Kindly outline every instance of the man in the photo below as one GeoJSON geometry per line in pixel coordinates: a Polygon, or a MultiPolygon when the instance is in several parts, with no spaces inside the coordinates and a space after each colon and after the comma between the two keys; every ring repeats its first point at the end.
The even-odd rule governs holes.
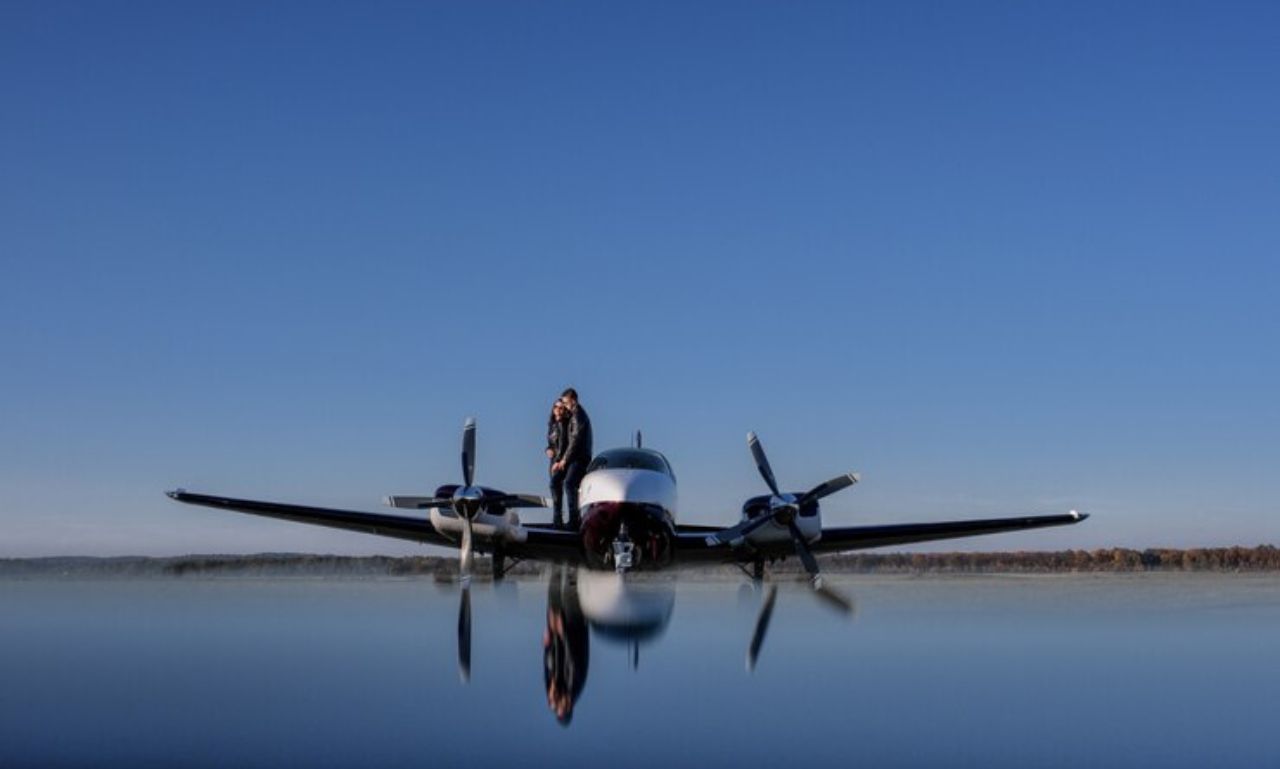
{"type": "Polygon", "coordinates": [[[564,486],[569,518],[569,527],[576,530],[580,525],[579,496],[579,487],[587,466],[592,458],[592,431],[590,419],[585,410],[578,401],[578,394],[574,388],[568,388],[561,394],[561,399],[569,413],[566,434],[566,444],[562,458],[552,466],[552,474],[564,470],[564,486]]]}

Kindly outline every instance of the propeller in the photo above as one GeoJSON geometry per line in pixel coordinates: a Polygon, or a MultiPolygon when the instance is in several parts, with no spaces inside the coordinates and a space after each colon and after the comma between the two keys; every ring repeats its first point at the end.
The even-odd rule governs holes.
{"type": "Polygon", "coordinates": [[[463,522],[459,563],[459,581],[461,588],[458,629],[457,633],[459,670],[460,676],[464,683],[469,681],[471,665],[471,608],[470,593],[474,552],[473,547],[473,519],[486,504],[483,491],[473,485],[475,466],[476,440],[476,424],[474,418],[468,418],[464,424],[461,458],[464,485],[456,489],[450,501],[454,511],[463,522]]]}
{"type": "MultiPolygon", "coordinates": [[[[463,682],[469,681],[471,654],[471,611],[470,592],[474,557],[475,519],[487,510],[550,507],[551,501],[543,497],[529,494],[510,494],[476,485],[475,479],[477,428],[475,419],[470,417],[464,421],[460,458],[463,480],[462,485],[438,487],[436,496],[387,496],[384,501],[390,506],[410,510],[450,509],[462,525],[449,524],[448,532],[460,531],[459,584],[461,588],[457,636],[459,668],[463,682]]],[[[502,562],[495,557],[495,565],[502,562]]]]}
{"type": "Polygon", "coordinates": [[[469,417],[464,424],[461,454],[461,462],[464,484],[456,488],[450,498],[430,498],[417,500],[419,507],[450,507],[463,524],[461,535],[459,565],[459,582],[461,589],[458,628],[458,655],[460,675],[464,683],[469,681],[471,664],[471,587],[474,556],[474,519],[487,508],[497,506],[508,508],[523,507],[545,507],[549,505],[548,500],[536,495],[495,493],[475,485],[476,443],[476,420],[469,417]]]}
{"type": "MultiPolygon", "coordinates": [[[[847,613],[852,612],[852,602],[833,588],[824,584],[818,563],[796,521],[801,508],[855,484],[860,479],[857,473],[846,473],[823,482],[798,496],[780,491],[766,453],[757,435],[751,431],[747,436],[748,446],[760,474],[772,493],[767,511],[711,537],[718,543],[740,544],[748,535],[768,523],[775,522],[786,527],[790,534],[795,552],[803,564],[816,594],[833,606],[847,613]]],[[[762,637],[768,622],[768,615],[762,611],[763,626],[757,628],[762,637]]]]}

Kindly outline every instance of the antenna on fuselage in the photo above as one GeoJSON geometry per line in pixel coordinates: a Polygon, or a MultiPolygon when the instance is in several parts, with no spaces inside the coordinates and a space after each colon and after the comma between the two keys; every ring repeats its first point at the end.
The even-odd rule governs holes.
{"type": "Polygon", "coordinates": [[[634,448],[638,449],[642,448],[642,435],[640,430],[636,430],[634,437],[634,448]]]}

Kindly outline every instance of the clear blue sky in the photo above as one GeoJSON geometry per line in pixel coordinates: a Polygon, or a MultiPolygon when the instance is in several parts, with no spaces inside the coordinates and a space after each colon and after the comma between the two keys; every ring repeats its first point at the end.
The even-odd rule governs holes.
{"type": "Polygon", "coordinates": [[[1280,49],[1276,3],[296,3],[3,2],[0,13],[0,555],[295,551],[418,553],[395,542],[172,504],[161,490],[188,489],[377,510],[381,494],[425,492],[457,478],[459,428],[468,414],[480,420],[480,481],[523,492],[543,489],[542,432],[548,403],[568,383],[580,389],[601,446],[624,443],[636,426],[676,465],[686,522],[732,522],[743,498],[763,490],[744,446],[747,429],[759,431],[786,486],[802,488],[852,468],[864,481],[825,506],[828,523],[847,524],[1085,510],[1096,514],[1084,527],[963,542],[970,549],[1280,543],[1280,308],[1280,49]]]}

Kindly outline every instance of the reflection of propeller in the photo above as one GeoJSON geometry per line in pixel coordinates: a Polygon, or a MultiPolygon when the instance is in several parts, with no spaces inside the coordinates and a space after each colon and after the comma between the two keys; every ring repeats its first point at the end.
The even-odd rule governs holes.
{"type": "Polygon", "coordinates": [[[759,612],[748,651],[747,662],[747,671],[753,671],[769,625],[777,595],[777,586],[772,584],[759,612]]]}
{"type": "MultiPolygon", "coordinates": [[[[753,672],[769,628],[777,597],[778,591],[777,585],[771,585],[758,613],[747,654],[746,667],[748,672],[753,672]]],[[[841,594],[827,587],[817,587],[816,594],[851,616],[854,610],[854,605],[852,601],[841,594]]]]}
{"type": "Polygon", "coordinates": [[[460,677],[464,683],[469,681],[471,665],[471,611],[469,573],[464,578],[461,593],[457,636],[458,640],[458,656],[460,677]]]}
{"type": "MultiPolygon", "coordinates": [[[[852,611],[852,603],[837,591],[824,584],[817,561],[796,521],[801,509],[825,497],[855,484],[860,478],[856,473],[848,473],[825,481],[799,496],[780,491],[766,454],[756,434],[752,431],[747,438],[750,451],[761,475],[773,495],[768,502],[768,510],[736,526],[713,536],[716,541],[738,544],[747,536],[767,523],[774,522],[787,528],[791,536],[795,552],[802,562],[817,594],[835,607],[847,612],[852,611]]],[[[769,617],[763,616],[766,625],[769,617]]]]}
{"type": "Polygon", "coordinates": [[[476,429],[474,418],[467,418],[464,427],[461,460],[465,485],[455,491],[452,500],[453,511],[464,521],[460,546],[459,577],[461,588],[458,628],[458,655],[460,676],[464,682],[469,681],[471,662],[471,605],[470,601],[471,571],[473,556],[473,519],[484,506],[483,492],[473,486],[475,463],[476,429]]]}

